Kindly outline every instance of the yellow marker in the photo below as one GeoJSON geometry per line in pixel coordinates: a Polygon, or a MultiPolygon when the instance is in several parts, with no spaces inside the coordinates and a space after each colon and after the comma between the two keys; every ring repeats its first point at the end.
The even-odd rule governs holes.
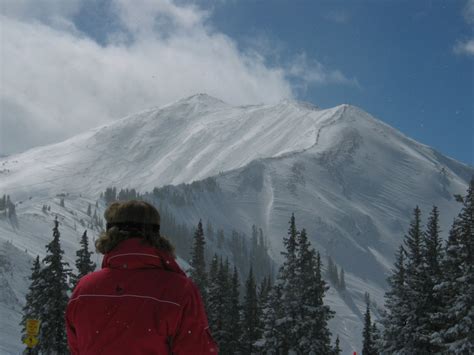
{"type": "Polygon", "coordinates": [[[38,335],[40,327],[40,320],[36,319],[27,319],[26,322],[26,332],[28,336],[34,336],[38,335]]]}
{"type": "Polygon", "coordinates": [[[32,348],[36,346],[38,343],[38,338],[37,338],[33,336],[27,336],[23,341],[27,346],[28,348],[32,348]]]}

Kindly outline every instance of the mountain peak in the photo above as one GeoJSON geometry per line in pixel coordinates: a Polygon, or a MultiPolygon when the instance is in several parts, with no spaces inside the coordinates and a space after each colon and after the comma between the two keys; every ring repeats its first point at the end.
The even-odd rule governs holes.
{"type": "Polygon", "coordinates": [[[228,105],[228,104],[221,100],[205,93],[198,93],[179,100],[175,103],[199,104],[212,105],[228,105]]]}

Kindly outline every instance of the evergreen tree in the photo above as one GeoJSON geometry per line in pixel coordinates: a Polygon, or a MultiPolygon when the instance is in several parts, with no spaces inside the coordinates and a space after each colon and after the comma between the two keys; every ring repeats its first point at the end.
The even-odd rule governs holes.
{"type": "Polygon", "coordinates": [[[382,347],[381,342],[380,332],[377,327],[375,321],[372,324],[372,337],[374,346],[374,350],[375,354],[379,354],[382,350],[381,351],[382,347]]]}
{"type": "Polygon", "coordinates": [[[73,287],[75,287],[80,279],[84,276],[94,271],[96,267],[96,263],[92,262],[91,257],[93,253],[89,249],[89,243],[87,234],[87,230],[85,230],[81,238],[80,243],[81,247],[76,253],[77,258],[75,263],[78,273],[74,278],[73,283],[73,287]]]}
{"type": "Polygon", "coordinates": [[[341,268],[339,280],[339,288],[342,292],[343,291],[346,289],[345,278],[345,273],[343,268],[341,268]]]}
{"type": "Polygon", "coordinates": [[[296,328],[300,307],[298,300],[298,287],[299,277],[297,267],[297,244],[298,232],[296,226],[295,217],[293,213],[289,222],[289,227],[287,235],[283,240],[285,250],[281,253],[285,259],[279,271],[277,282],[281,284],[281,295],[282,309],[284,317],[279,320],[280,335],[282,336],[282,347],[281,351],[286,354],[292,349],[296,348],[297,342],[296,328]]]}
{"type": "Polygon", "coordinates": [[[235,339],[234,329],[232,325],[233,320],[231,318],[235,319],[235,315],[236,314],[232,315],[233,308],[232,281],[232,276],[230,270],[230,263],[226,257],[226,261],[222,265],[220,269],[219,278],[219,284],[221,285],[223,296],[223,306],[224,304],[223,316],[222,337],[225,347],[221,349],[223,353],[231,353],[231,343],[239,338],[235,339]]]}
{"type": "Polygon", "coordinates": [[[266,276],[262,281],[259,287],[258,294],[258,303],[261,310],[262,311],[268,301],[269,294],[271,290],[271,280],[270,276],[266,276]]]}
{"type": "Polygon", "coordinates": [[[370,304],[368,301],[366,307],[366,312],[364,318],[363,340],[363,344],[362,355],[376,355],[377,353],[375,350],[375,346],[373,336],[373,325],[371,319],[370,308],[370,304]]]}
{"type": "Polygon", "coordinates": [[[334,347],[333,352],[334,355],[338,355],[342,353],[342,349],[340,347],[340,342],[339,335],[337,335],[334,347]]]}
{"type": "Polygon", "coordinates": [[[218,333],[220,324],[219,319],[221,315],[221,300],[220,302],[221,297],[217,278],[219,269],[219,260],[217,254],[215,254],[211,261],[209,270],[208,285],[207,295],[208,293],[207,313],[211,332],[218,343],[220,345],[218,340],[216,336],[218,333]]]}
{"type": "Polygon", "coordinates": [[[328,321],[332,318],[333,314],[329,307],[325,305],[323,299],[328,287],[322,277],[322,268],[321,257],[311,246],[304,229],[299,233],[296,228],[294,215],[291,216],[288,234],[284,239],[285,251],[281,254],[286,258],[280,268],[276,282],[269,293],[266,304],[263,308],[263,337],[258,342],[259,348],[262,352],[283,354],[285,355],[294,352],[304,354],[331,354],[334,350],[331,344],[331,334],[328,327],[328,321]]]}
{"type": "Polygon", "coordinates": [[[328,320],[332,317],[332,313],[327,306],[324,305],[323,298],[325,293],[328,288],[321,275],[321,269],[322,267],[319,253],[316,254],[315,250],[311,248],[305,229],[298,234],[297,263],[298,284],[297,287],[297,301],[299,305],[296,328],[296,345],[295,350],[299,353],[330,353],[332,348],[330,342],[330,332],[328,328],[328,320]]]}
{"type": "Polygon", "coordinates": [[[40,273],[40,277],[47,287],[44,288],[42,299],[43,302],[40,314],[41,324],[40,341],[38,345],[38,349],[40,353],[51,354],[64,354],[68,353],[64,316],[68,300],[68,295],[69,287],[68,278],[70,271],[67,262],[62,261],[64,252],[61,248],[60,241],[60,233],[58,229],[58,220],[54,220],[53,239],[46,247],[47,254],[43,260],[44,267],[40,273]]]}
{"type": "Polygon", "coordinates": [[[90,203],[88,204],[87,215],[90,217],[92,215],[91,208],[91,204],[90,203]]]}
{"type": "Polygon", "coordinates": [[[198,287],[200,291],[203,301],[207,308],[207,277],[205,259],[204,253],[205,245],[205,240],[203,230],[202,221],[200,220],[197,227],[195,231],[193,245],[191,253],[191,259],[190,263],[191,267],[190,274],[191,277],[198,287]]]}
{"type": "Polygon", "coordinates": [[[313,285],[308,289],[314,289],[312,292],[315,298],[314,304],[317,305],[317,319],[316,326],[313,326],[314,342],[313,346],[317,354],[318,353],[329,353],[331,349],[330,341],[331,335],[328,324],[329,320],[334,317],[334,313],[328,306],[324,304],[324,297],[329,287],[322,277],[322,264],[319,252],[316,252],[316,262],[314,272],[315,285],[313,285]]]}
{"type": "Polygon", "coordinates": [[[406,253],[402,245],[400,246],[396,256],[396,261],[390,277],[387,280],[389,288],[385,295],[385,308],[386,310],[383,316],[384,331],[383,336],[383,351],[389,353],[400,353],[404,346],[404,334],[402,331],[406,324],[406,283],[405,276],[406,253]]]}
{"type": "Polygon", "coordinates": [[[474,177],[470,182],[466,197],[457,199],[463,204],[461,212],[454,222],[450,231],[445,251],[445,257],[442,265],[443,275],[441,280],[435,287],[436,292],[442,298],[444,307],[434,318],[443,326],[439,331],[431,335],[432,343],[442,347],[448,353],[457,353],[462,354],[474,353],[474,266],[474,184],[474,177]]]}
{"type": "Polygon", "coordinates": [[[230,340],[228,346],[229,354],[236,354],[240,349],[240,339],[242,334],[241,325],[240,309],[241,309],[239,301],[240,299],[240,284],[238,272],[236,267],[234,265],[233,273],[231,281],[230,296],[229,315],[227,323],[228,329],[229,334],[231,334],[230,340]]]}
{"type": "Polygon", "coordinates": [[[441,295],[433,288],[442,280],[442,273],[441,264],[443,256],[439,224],[439,212],[436,206],[434,206],[429,217],[424,235],[424,246],[423,250],[424,262],[424,279],[423,290],[425,306],[425,311],[421,314],[420,327],[417,331],[423,338],[423,342],[425,346],[426,351],[430,353],[439,353],[443,348],[435,344],[432,340],[432,334],[437,332],[442,328],[442,324],[437,320],[439,312],[442,312],[443,301],[441,295]]]}
{"type": "Polygon", "coordinates": [[[417,205],[414,211],[414,216],[407,234],[404,241],[407,253],[407,260],[405,280],[406,280],[406,300],[405,304],[406,308],[406,324],[401,330],[401,335],[404,339],[403,351],[411,353],[427,353],[429,350],[429,342],[427,338],[427,334],[423,331],[424,322],[423,317],[427,310],[426,305],[425,293],[426,277],[424,266],[423,243],[423,234],[421,228],[421,212],[417,205]]]}
{"type": "MultiPolygon", "coordinates": [[[[26,302],[23,308],[23,314],[22,319],[20,324],[22,327],[22,335],[25,336],[26,332],[26,319],[39,319],[43,305],[43,294],[45,286],[43,281],[40,276],[41,276],[41,268],[39,256],[37,256],[33,264],[32,268],[32,272],[30,277],[31,283],[28,292],[26,296],[26,302]]],[[[30,354],[38,354],[37,348],[30,349],[30,354]]]]}
{"type": "Polygon", "coordinates": [[[218,263],[216,262],[217,256],[212,259],[209,281],[208,303],[209,315],[212,333],[216,341],[219,345],[222,353],[229,353],[229,348],[231,340],[231,332],[230,323],[229,325],[231,297],[231,287],[228,262],[224,264],[221,257],[218,263]]]}
{"type": "Polygon", "coordinates": [[[261,353],[268,354],[285,354],[280,350],[285,347],[284,340],[284,330],[280,321],[284,316],[283,309],[281,301],[282,297],[282,287],[280,283],[276,283],[271,289],[269,293],[267,303],[263,308],[263,336],[258,342],[258,347],[261,353]]]}
{"type": "Polygon", "coordinates": [[[252,354],[256,350],[255,343],[260,337],[260,324],[257,291],[252,267],[251,265],[248,277],[245,284],[245,292],[243,306],[242,331],[241,345],[243,353],[248,354],[252,354]]]}

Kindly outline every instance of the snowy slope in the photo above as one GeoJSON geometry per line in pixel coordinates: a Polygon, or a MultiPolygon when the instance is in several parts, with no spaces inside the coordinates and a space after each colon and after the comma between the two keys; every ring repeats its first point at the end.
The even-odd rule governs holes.
{"type": "Polygon", "coordinates": [[[233,107],[206,95],[200,94],[163,107],[151,109],[69,139],[61,143],[34,149],[22,154],[0,159],[0,190],[8,191],[19,198],[25,198],[30,194],[51,194],[65,191],[72,192],[83,192],[86,188],[96,192],[104,190],[106,186],[114,185],[126,187],[133,186],[144,190],[163,185],[188,182],[240,167],[259,157],[272,157],[311,146],[315,141],[318,127],[331,117],[337,109],[319,110],[287,100],[273,106],[259,106],[233,107]]]}
{"type": "MultiPolygon", "coordinates": [[[[228,230],[256,224],[263,227],[271,242],[273,256],[278,260],[281,242],[290,214],[295,211],[298,226],[308,230],[312,243],[325,255],[331,255],[346,271],[347,292],[342,294],[331,289],[326,300],[338,313],[331,325],[333,332],[340,334],[344,350],[360,350],[361,317],[364,305],[363,295],[367,290],[379,305],[383,304],[384,278],[410,217],[411,211],[417,203],[427,213],[433,203],[440,207],[445,232],[459,207],[451,195],[465,192],[468,181],[474,170],[410,139],[359,109],[348,105],[322,110],[310,105],[293,101],[283,101],[276,105],[234,107],[206,95],[197,95],[163,107],[148,110],[80,135],[59,144],[36,148],[19,155],[0,158],[0,194],[9,193],[17,203],[18,229],[0,218],[0,265],[8,265],[0,271],[1,353],[17,353],[22,346],[17,341],[19,311],[27,285],[28,262],[36,254],[44,255],[44,245],[50,240],[53,216],[60,216],[63,245],[71,263],[83,229],[78,221],[87,219],[86,211],[89,203],[95,204],[99,193],[109,186],[136,188],[144,192],[166,184],[177,184],[214,176],[221,189],[217,192],[201,191],[183,208],[164,201],[179,221],[194,223],[200,217],[228,230]],[[67,193],[64,208],[59,205],[58,193],[67,193]],[[45,214],[41,209],[42,204],[51,204],[51,211],[45,214]]],[[[183,186],[170,188],[179,192],[183,186]]]]}
{"type": "MultiPolygon", "coordinates": [[[[214,177],[220,190],[198,192],[188,198],[189,203],[185,206],[164,205],[182,221],[195,221],[200,218],[218,221],[225,229],[256,224],[263,227],[265,234],[269,236],[274,259],[279,260],[283,237],[286,233],[291,212],[295,213],[298,227],[307,229],[311,242],[324,255],[330,255],[336,263],[346,271],[347,292],[342,294],[332,289],[328,295],[328,302],[337,312],[332,325],[333,333],[340,334],[344,350],[360,350],[360,339],[366,291],[379,306],[383,305],[383,291],[387,274],[392,266],[393,256],[409,224],[414,206],[419,205],[426,217],[434,204],[441,210],[442,231],[446,231],[460,207],[453,197],[454,194],[464,194],[467,188],[467,179],[474,174],[474,169],[446,158],[441,159],[438,153],[409,139],[355,107],[341,105],[333,115],[319,130],[319,138],[310,148],[271,158],[259,159],[241,168],[214,177]]],[[[184,193],[184,185],[167,190],[169,195],[184,193]]]]}

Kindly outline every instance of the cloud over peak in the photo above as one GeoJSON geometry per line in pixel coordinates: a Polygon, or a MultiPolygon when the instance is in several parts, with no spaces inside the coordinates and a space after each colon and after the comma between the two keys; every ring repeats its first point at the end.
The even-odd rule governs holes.
{"type": "MultiPolygon", "coordinates": [[[[192,5],[178,5],[170,0],[111,0],[108,15],[121,25],[107,34],[106,44],[99,44],[92,35],[80,31],[75,22],[82,6],[91,5],[91,1],[38,0],[34,4],[28,0],[7,1],[1,5],[2,41],[1,61],[2,81],[0,92],[1,124],[0,153],[7,154],[20,151],[36,145],[58,141],[98,125],[151,106],[161,105],[198,92],[205,92],[234,104],[274,102],[286,97],[294,97],[293,77],[309,77],[314,82],[321,82],[307,65],[299,68],[271,67],[259,53],[240,50],[233,39],[208,25],[209,12],[192,5]]],[[[317,75],[324,77],[325,68],[319,68],[317,75]]],[[[328,78],[333,78],[335,74],[328,72],[328,78]]]]}

